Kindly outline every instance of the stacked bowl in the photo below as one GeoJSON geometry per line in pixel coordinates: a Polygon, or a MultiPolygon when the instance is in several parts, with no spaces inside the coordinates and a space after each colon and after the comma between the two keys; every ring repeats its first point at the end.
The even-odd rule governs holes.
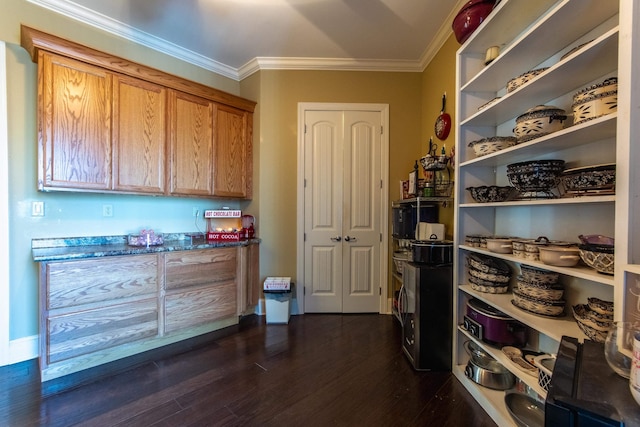
{"type": "Polygon", "coordinates": [[[614,311],[613,302],[603,300],[593,297],[587,298],[587,304],[578,304],[572,307],[573,315],[581,331],[590,339],[594,341],[604,343],[608,333],[613,325],[613,317],[614,311]]]}
{"type": "Polygon", "coordinates": [[[614,239],[609,237],[597,235],[591,235],[587,236],[581,235],[579,237],[582,243],[578,246],[581,259],[590,267],[603,274],[612,275],[614,274],[614,239]]]}
{"type": "Polygon", "coordinates": [[[563,300],[564,290],[563,286],[558,283],[559,274],[546,270],[523,265],[521,267],[521,274],[518,278],[516,287],[513,291],[514,298],[511,303],[521,309],[531,313],[544,316],[557,317],[564,315],[564,310],[566,302],[563,300]]]}
{"type": "Polygon", "coordinates": [[[510,267],[503,261],[494,258],[472,253],[467,258],[469,282],[472,288],[479,292],[498,294],[502,294],[508,292],[509,284],[512,274],[510,267]]]}
{"type": "Polygon", "coordinates": [[[522,193],[538,193],[536,192],[548,193],[557,187],[559,183],[560,176],[564,169],[564,160],[535,160],[511,164],[507,165],[507,176],[510,182],[516,189],[522,193]]]}

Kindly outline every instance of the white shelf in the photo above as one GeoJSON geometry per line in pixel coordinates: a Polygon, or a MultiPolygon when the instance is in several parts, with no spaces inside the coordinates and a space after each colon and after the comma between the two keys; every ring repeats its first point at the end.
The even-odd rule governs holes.
{"type": "Polygon", "coordinates": [[[463,208],[478,209],[488,207],[531,206],[571,205],[578,204],[605,203],[615,203],[615,195],[608,195],[606,196],[592,196],[570,197],[565,197],[553,199],[543,199],[521,200],[517,200],[505,202],[480,203],[476,202],[468,203],[461,203],[458,207],[463,208]]]}
{"type": "MultiPolygon", "coordinates": [[[[563,108],[570,117],[574,92],[620,73],[620,88],[630,84],[626,55],[631,53],[630,31],[637,26],[637,8],[630,8],[625,1],[580,0],[534,1],[502,0],[487,19],[457,52],[456,150],[457,156],[455,198],[454,282],[458,285],[454,303],[455,318],[461,321],[466,300],[476,297],[530,328],[529,345],[552,351],[551,347],[565,336],[587,339],[573,318],[570,305],[595,295],[605,297],[616,294],[616,312],[619,308],[622,277],[604,275],[584,265],[569,268],[548,265],[461,244],[465,235],[480,230],[490,233],[508,229],[508,234],[531,233],[548,228],[558,234],[576,236],[584,229],[615,233],[617,263],[619,240],[626,248],[626,234],[619,233],[620,211],[630,212],[626,156],[633,155],[632,142],[637,140],[637,133],[620,138],[630,114],[630,100],[619,96],[618,112],[573,125],[571,117],[565,122],[566,129],[477,158],[467,144],[482,137],[510,134],[516,118],[530,108],[544,103],[563,108]],[[465,187],[481,185],[503,185],[507,177],[502,175],[507,165],[525,160],[563,158],[572,168],[616,161],[618,180],[616,190],[620,194],[511,201],[502,203],[474,203],[465,187]],[[566,290],[565,316],[560,317],[539,316],[512,305],[513,293],[491,294],[475,291],[466,282],[465,258],[470,253],[478,253],[504,260],[514,265],[525,265],[561,273],[566,290]],[[506,93],[506,84],[511,79],[539,67],[549,67],[546,71],[510,93],[506,93]],[[487,47],[500,46],[500,55],[488,65],[483,64],[487,47]],[[494,98],[498,98],[480,111],[476,109],[494,98]]],[[[457,346],[470,335],[459,327],[454,333],[454,373],[498,425],[515,425],[504,404],[504,393],[478,386],[464,375],[465,354],[457,346]]],[[[500,350],[482,342],[477,342],[492,356],[543,397],[544,392],[534,377],[518,369],[500,350]]],[[[640,266],[625,266],[622,271],[640,274],[640,266]]]]}
{"type": "Polygon", "coordinates": [[[493,390],[479,385],[474,382],[465,375],[465,365],[453,365],[452,372],[474,398],[486,411],[498,426],[514,426],[515,422],[509,413],[504,401],[505,395],[505,391],[493,390]]]}
{"type": "Polygon", "coordinates": [[[536,139],[483,156],[463,161],[459,164],[461,168],[469,166],[488,167],[495,167],[517,162],[531,160],[539,156],[552,152],[575,147],[594,142],[615,138],[618,114],[613,113],[575,125],[536,139]]]}
{"type": "Polygon", "coordinates": [[[516,257],[511,254],[501,254],[492,252],[485,249],[478,248],[460,244],[459,249],[482,254],[509,261],[555,272],[568,276],[574,277],[591,281],[613,287],[615,284],[614,276],[607,275],[600,273],[593,269],[585,266],[567,267],[559,267],[545,264],[541,262],[531,261],[516,257]]]}
{"type": "Polygon", "coordinates": [[[579,329],[576,322],[570,313],[570,306],[565,309],[566,314],[562,317],[554,318],[532,314],[518,308],[511,303],[513,297],[512,293],[498,294],[493,294],[478,292],[472,289],[470,285],[460,285],[459,289],[469,295],[487,303],[509,316],[527,325],[535,325],[536,330],[551,338],[559,343],[563,335],[575,337],[582,341],[587,338],[579,329]]]}
{"type": "MultiPolygon", "coordinates": [[[[469,116],[461,121],[461,125],[488,126],[495,126],[510,119],[536,105],[544,104],[562,94],[573,93],[582,89],[591,83],[595,77],[603,76],[615,72],[617,65],[618,31],[616,27],[573,54],[561,60],[533,79],[513,92],[507,93],[498,100],[482,110],[470,112],[469,116]]],[[[486,102],[495,97],[498,92],[505,88],[509,80],[523,74],[511,68],[506,72],[512,75],[498,77],[484,73],[487,77],[462,89],[462,94],[469,93],[474,95],[480,92],[487,92],[486,102]],[[498,86],[497,81],[501,82],[498,86]]]]}
{"type": "Polygon", "coordinates": [[[482,342],[483,343],[478,342],[476,338],[472,336],[462,328],[458,327],[458,330],[470,340],[471,340],[482,346],[485,351],[505,367],[517,377],[521,379],[524,383],[537,393],[542,399],[546,398],[546,392],[538,383],[538,377],[527,374],[518,369],[504,354],[501,349],[497,349],[482,342]]]}

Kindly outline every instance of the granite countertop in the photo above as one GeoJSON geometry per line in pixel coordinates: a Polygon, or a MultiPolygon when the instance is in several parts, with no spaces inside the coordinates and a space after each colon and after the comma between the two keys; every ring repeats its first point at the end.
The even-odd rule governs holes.
{"type": "Polygon", "coordinates": [[[155,246],[131,246],[127,244],[127,236],[106,236],[84,237],[52,238],[46,238],[32,239],[32,254],[34,262],[57,261],[89,258],[124,255],[131,255],[164,252],[203,249],[223,247],[246,246],[252,244],[258,244],[261,240],[256,238],[238,241],[206,241],[193,243],[189,236],[194,233],[175,233],[173,234],[164,234],[164,244],[155,246]]]}

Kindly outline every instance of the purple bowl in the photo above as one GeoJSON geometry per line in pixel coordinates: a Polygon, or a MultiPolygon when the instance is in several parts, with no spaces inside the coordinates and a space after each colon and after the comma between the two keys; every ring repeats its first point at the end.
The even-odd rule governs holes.
{"type": "Polygon", "coordinates": [[[614,238],[601,235],[579,235],[578,237],[582,243],[586,245],[607,246],[614,246],[614,238]]]}

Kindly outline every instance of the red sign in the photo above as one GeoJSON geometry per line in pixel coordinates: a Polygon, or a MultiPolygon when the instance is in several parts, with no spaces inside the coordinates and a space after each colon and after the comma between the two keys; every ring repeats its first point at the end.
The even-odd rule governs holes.
{"type": "Polygon", "coordinates": [[[214,241],[241,241],[241,236],[239,232],[207,232],[207,240],[214,241]]]}
{"type": "Polygon", "coordinates": [[[204,210],[204,218],[240,218],[242,214],[241,215],[241,210],[228,210],[204,210]]]}

